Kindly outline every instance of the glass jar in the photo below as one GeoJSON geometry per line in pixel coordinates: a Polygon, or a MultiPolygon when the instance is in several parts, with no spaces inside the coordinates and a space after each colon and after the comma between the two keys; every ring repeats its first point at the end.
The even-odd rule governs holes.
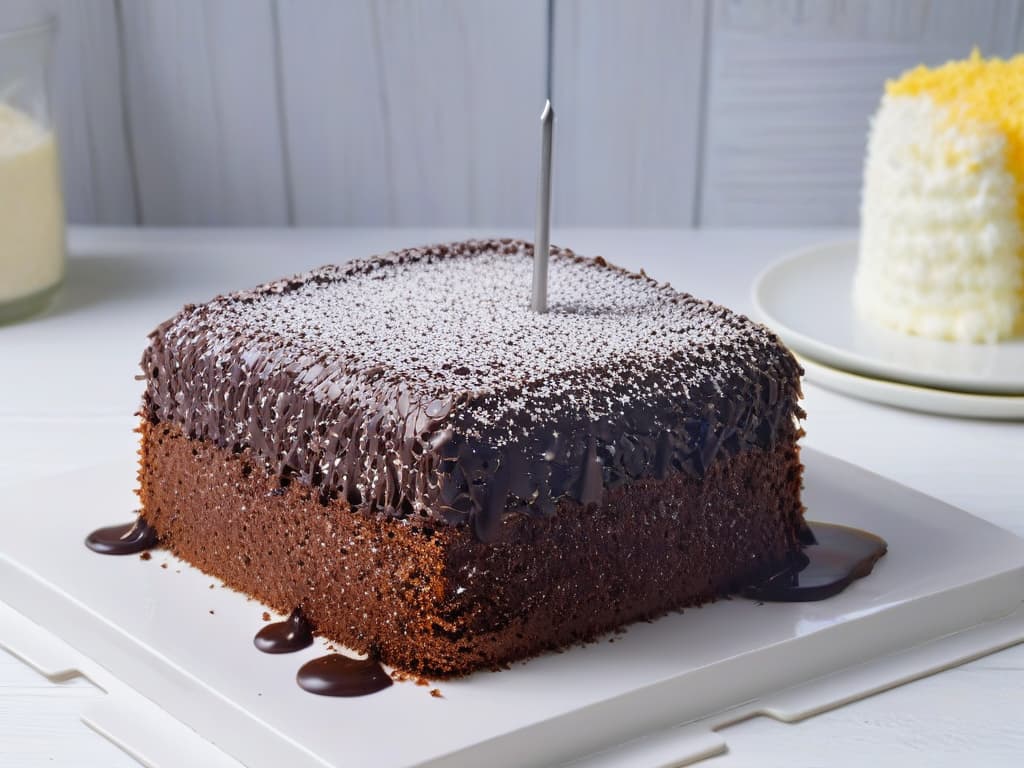
{"type": "Polygon", "coordinates": [[[44,309],[61,284],[65,273],[65,219],[56,139],[53,125],[49,81],[55,23],[52,18],[31,26],[7,31],[0,29],[0,323],[11,321],[44,309]]]}

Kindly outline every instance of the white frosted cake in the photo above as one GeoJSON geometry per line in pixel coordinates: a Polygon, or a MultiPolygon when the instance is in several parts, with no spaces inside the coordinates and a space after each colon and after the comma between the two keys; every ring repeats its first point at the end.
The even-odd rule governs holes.
{"type": "Polygon", "coordinates": [[[856,311],[869,321],[909,334],[960,341],[993,342],[1013,336],[1024,329],[1024,57],[984,60],[976,52],[967,60],[950,62],[933,70],[920,66],[889,82],[871,126],[862,197],[860,251],[854,291],[856,311]]]}

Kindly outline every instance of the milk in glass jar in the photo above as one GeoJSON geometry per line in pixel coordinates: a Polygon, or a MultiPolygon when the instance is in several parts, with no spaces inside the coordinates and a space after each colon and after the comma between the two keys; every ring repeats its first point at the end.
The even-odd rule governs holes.
{"type": "Polygon", "coordinates": [[[51,19],[32,26],[0,32],[0,323],[12,321],[44,309],[63,281],[65,269],[65,220],[60,178],[57,143],[53,126],[49,89],[49,69],[55,24],[51,19]]]}

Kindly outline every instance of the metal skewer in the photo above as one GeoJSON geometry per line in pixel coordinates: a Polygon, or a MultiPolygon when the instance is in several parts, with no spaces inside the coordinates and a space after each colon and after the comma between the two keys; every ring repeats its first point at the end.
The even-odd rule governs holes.
{"type": "Polygon", "coordinates": [[[534,246],[534,262],[531,310],[542,314],[548,312],[548,267],[550,252],[550,228],[552,156],[553,134],[555,116],[552,104],[555,11],[554,0],[547,0],[545,83],[546,102],[541,115],[541,156],[538,188],[534,246]]]}
{"type": "Polygon", "coordinates": [[[539,313],[547,313],[548,266],[550,246],[551,168],[554,121],[555,117],[550,98],[547,98],[541,117],[541,157],[538,187],[538,203],[536,220],[533,261],[532,310],[539,313]]]}

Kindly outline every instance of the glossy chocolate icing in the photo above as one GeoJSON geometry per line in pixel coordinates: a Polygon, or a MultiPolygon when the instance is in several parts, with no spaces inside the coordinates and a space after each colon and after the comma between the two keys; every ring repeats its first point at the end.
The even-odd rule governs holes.
{"type": "Polygon", "coordinates": [[[506,514],[551,515],[561,498],[596,503],[606,488],[680,471],[699,478],[717,457],[770,446],[800,416],[799,365],[773,334],[744,317],[598,259],[584,259],[565,249],[552,248],[550,314],[541,316],[528,312],[530,244],[490,240],[412,249],[315,271],[186,308],[154,331],[141,363],[146,379],[144,417],[179,424],[187,435],[238,451],[246,449],[286,483],[294,480],[313,488],[325,499],[338,496],[371,513],[408,518],[422,525],[468,523],[483,541],[497,539],[506,514]]]}

